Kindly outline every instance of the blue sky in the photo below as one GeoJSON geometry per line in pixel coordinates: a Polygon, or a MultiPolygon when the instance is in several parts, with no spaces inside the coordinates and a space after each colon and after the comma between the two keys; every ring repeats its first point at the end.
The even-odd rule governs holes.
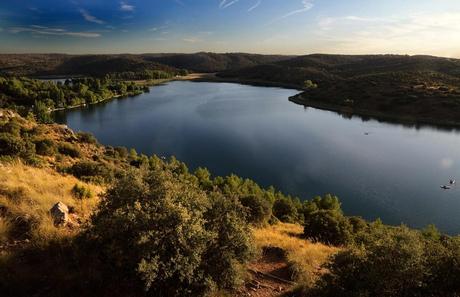
{"type": "Polygon", "coordinates": [[[0,0],[0,52],[9,53],[38,52],[90,53],[193,52],[199,51],[295,54],[326,53],[362,54],[375,53],[423,54],[453,57],[460,57],[460,0],[218,0],[60,0],[0,0]]]}

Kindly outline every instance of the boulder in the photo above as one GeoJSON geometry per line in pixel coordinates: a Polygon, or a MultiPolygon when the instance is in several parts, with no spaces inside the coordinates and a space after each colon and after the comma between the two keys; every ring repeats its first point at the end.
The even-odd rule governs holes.
{"type": "Polygon", "coordinates": [[[58,202],[51,208],[50,213],[53,219],[55,225],[64,225],[68,223],[69,221],[69,210],[68,206],[61,202],[58,202]]]}

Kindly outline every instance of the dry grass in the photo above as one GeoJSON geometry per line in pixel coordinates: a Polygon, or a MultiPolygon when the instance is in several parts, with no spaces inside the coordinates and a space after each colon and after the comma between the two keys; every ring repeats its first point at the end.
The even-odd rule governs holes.
{"type": "MultiPolygon", "coordinates": [[[[0,164],[0,206],[4,214],[0,221],[0,240],[7,238],[13,225],[17,224],[18,220],[23,222],[25,220],[30,223],[31,228],[28,232],[32,243],[39,245],[45,243],[52,239],[57,239],[73,235],[75,231],[68,228],[61,228],[55,227],[50,216],[49,211],[52,206],[59,201],[64,203],[69,206],[73,206],[77,215],[84,220],[88,218],[98,201],[98,194],[104,190],[101,187],[80,182],[74,177],[61,175],[51,169],[30,167],[18,162],[10,164],[0,164]],[[89,199],[79,200],[72,195],[71,190],[75,184],[81,184],[88,188],[95,194],[93,198],[89,199]]],[[[15,236],[21,236],[21,234],[15,234],[15,236]]]]}
{"type": "Polygon", "coordinates": [[[7,242],[11,229],[11,224],[8,219],[0,218],[0,244],[7,242]]]}
{"type": "Polygon", "coordinates": [[[333,247],[318,243],[312,243],[300,237],[303,232],[303,227],[295,224],[290,224],[280,223],[275,225],[253,230],[256,247],[260,249],[268,247],[274,247],[282,249],[285,253],[295,279],[299,282],[309,285],[314,283],[323,271],[320,266],[327,261],[331,255],[337,253],[340,249],[333,247]]]}

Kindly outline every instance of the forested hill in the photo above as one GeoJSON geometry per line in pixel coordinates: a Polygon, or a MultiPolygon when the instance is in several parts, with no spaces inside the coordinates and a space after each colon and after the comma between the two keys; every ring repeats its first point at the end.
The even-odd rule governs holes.
{"type": "Polygon", "coordinates": [[[358,114],[414,123],[424,123],[460,126],[460,60],[427,56],[380,55],[355,56],[335,55],[322,55],[318,54],[298,57],[283,61],[251,67],[239,70],[226,71],[219,74],[222,79],[227,80],[264,82],[278,85],[289,84],[302,88],[306,91],[290,100],[304,105],[354,114],[358,114]]]}
{"type": "Polygon", "coordinates": [[[278,62],[290,59],[294,56],[270,55],[265,55],[241,53],[227,53],[223,54],[200,52],[201,53],[189,54],[174,54],[146,55],[145,59],[178,68],[181,68],[196,72],[218,72],[230,70],[236,70],[259,65],[278,62]]]}
{"type": "Polygon", "coordinates": [[[336,55],[315,54],[303,56],[295,57],[289,59],[255,66],[237,70],[231,70],[221,73],[220,76],[227,77],[234,77],[250,79],[261,79],[271,81],[290,83],[296,83],[301,87],[305,80],[311,80],[317,82],[341,81],[355,79],[360,79],[384,74],[397,73],[401,73],[412,74],[413,78],[418,79],[417,75],[424,73],[430,73],[449,82],[456,82],[460,77],[460,60],[456,59],[444,58],[429,56],[385,55],[336,55]]]}
{"type": "Polygon", "coordinates": [[[180,70],[187,70],[197,72],[217,72],[244,68],[267,63],[271,63],[280,61],[284,59],[293,58],[288,56],[261,55],[237,53],[227,54],[206,53],[205,52],[193,54],[154,54],[132,55],[127,54],[113,55],[75,55],[53,54],[4,54],[0,55],[0,74],[30,76],[63,75],[89,75],[100,76],[110,73],[139,72],[147,70],[158,70],[168,72],[176,72],[180,70]]]}
{"type": "Polygon", "coordinates": [[[135,55],[73,55],[51,54],[5,54],[0,56],[0,74],[20,76],[26,76],[79,75],[102,76],[113,73],[140,72],[147,70],[158,70],[172,73],[179,71],[178,69],[150,61],[146,60],[141,56],[135,55]]]}

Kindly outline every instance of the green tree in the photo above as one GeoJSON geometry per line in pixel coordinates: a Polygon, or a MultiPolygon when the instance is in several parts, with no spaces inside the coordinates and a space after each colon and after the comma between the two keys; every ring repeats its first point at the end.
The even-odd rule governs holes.
{"type": "Polygon", "coordinates": [[[33,106],[33,111],[36,117],[36,120],[41,123],[52,123],[53,121],[52,117],[51,116],[50,111],[46,104],[44,102],[40,101],[35,101],[34,108],[33,106]]]}
{"type": "Polygon", "coordinates": [[[243,218],[239,217],[242,206],[220,196],[209,197],[194,184],[182,182],[179,176],[167,170],[154,170],[149,172],[141,171],[134,171],[127,174],[117,182],[107,193],[101,204],[99,212],[92,218],[92,227],[87,233],[90,239],[86,242],[96,243],[100,252],[100,258],[115,282],[124,279],[130,280],[132,284],[142,284],[138,291],[144,290],[147,296],[201,296],[214,289],[233,287],[238,279],[239,268],[248,257],[250,250],[249,232],[243,218]]]}
{"type": "Polygon", "coordinates": [[[362,238],[361,245],[344,250],[338,253],[327,267],[329,272],[320,279],[318,296],[330,297],[334,296],[348,296],[352,297],[371,296],[389,297],[400,296],[442,296],[440,295],[424,295],[424,285],[429,269],[425,266],[426,262],[424,244],[419,233],[404,227],[397,228],[376,228],[362,238]]]}
{"type": "Polygon", "coordinates": [[[272,206],[269,201],[257,195],[247,195],[240,198],[241,204],[246,208],[247,216],[247,222],[257,225],[263,225],[267,223],[270,218],[272,214],[272,206]]]}
{"type": "Polygon", "coordinates": [[[274,202],[273,209],[273,215],[281,221],[283,222],[287,222],[292,223],[297,221],[298,219],[298,211],[292,199],[289,199],[284,197],[280,197],[274,202]]]}
{"type": "Polygon", "coordinates": [[[327,244],[338,245],[343,245],[349,243],[353,238],[352,234],[353,230],[352,226],[347,218],[340,213],[330,210],[318,210],[305,218],[304,227],[304,236],[309,239],[327,244]]]}
{"type": "Polygon", "coordinates": [[[307,89],[315,89],[319,86],[318,85],[310,80],[306,80],[305,82],[304,80],[304,88],[307,89]]]}

